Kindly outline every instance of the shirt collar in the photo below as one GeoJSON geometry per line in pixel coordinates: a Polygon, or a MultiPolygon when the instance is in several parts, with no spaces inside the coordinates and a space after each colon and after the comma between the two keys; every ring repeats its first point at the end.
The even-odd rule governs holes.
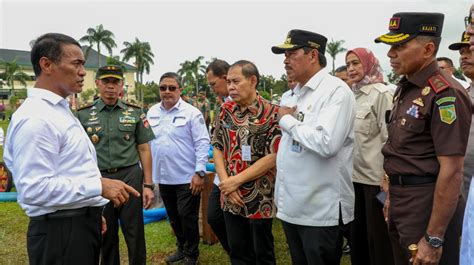
{"type": "Polygon", "coordinates": [[[435,60],[432,62],[427,66],[408,78],[407,79],[409,82],[414,84],[420,88],[424,86],[429,77],[433,76],[435,72],[439,72],[439,69],[437,65],[437,61],[435,60]]]}
{"type": "Polygon", "coordinates": [[[68,107],[69,105],[68,101],[64,98],[49,90],[41,88],[29,88],[28,90],[27,88],[27,93],[28,97],[35,98],[39,98],[49,102],[54,105],[60,104],[68,107]]]}
{"type": "Polygon", "coordinates": [[[359,90],[360,91],[366,94],[369,94],[372,88],[372,85],[370,84],[368,85],[366,85],[362,87],[359,89],[355,90],[356,94],[359,90]]]}
{"type": "MultiPolygon", "coordinates": [[[[256,98],[251,105],[246,108],[244,112],[249,111],[252,115],[256,115],[259,111],[260,108],[263,103],[263,99],[258,93],[256,98]]],[[[234,103],[231,111],[234,113],[238,110],[240,111],[240,106],[235,103],[234,103]]]]}
{"type": "MultiPolygon", "coordinates": [[[[172,111],[174,109],[180,110],[183,106],[183,101],[181,97],[177,100],[179,101],[167,111],[172,111]]],[[[160,101],[159,106],[161,110],[165,110],[166,112],[166,110],[162,104],[162,101],[161,103],[160,101]]]]}
{"type": "MultiPolygon", "coordinates": [[[[100,98],[96,100],[95,104],[97,108],[98,111],[100,112],[106,105],[101,98],[100,98]]],[[[118,99],[116,104],[113,106],[117,106],[121,108],[122,109],[127,109],[127,108],[126,104],[119,99],[118,99]]]]}
{"type": "Polygon", "coordinates": [[[323,79],[325,72],[324,74],[322,70],[319,71],[309,79],[307,83],[302,86],[301,89],[305,87],[307,87],[313,90],[315,90],[319,85],[323,79]]]}

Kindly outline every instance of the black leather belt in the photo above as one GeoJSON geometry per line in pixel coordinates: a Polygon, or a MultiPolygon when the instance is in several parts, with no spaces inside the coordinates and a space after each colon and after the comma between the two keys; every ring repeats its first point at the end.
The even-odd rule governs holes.
{"type": "Polygon", "coordinates": [[[437,176],[431,175],[423,176],[403,175],[389,175],[390,186],[391,185],[418,185],[422,184],[435,183],[437,179],[437,176]]]}
{"type": "Polygon", "coordinates": [[[59,210],[55,212],[39,216],[31,217],[30,218],[31,220],[36,221],[40,221],[52,219],[67,218],[81,216],[89,214],[98,213],[102,213],[102,211],[104,207],[102,206],[98,206],[100,207],[85,207],[74,209],[63,210],[59,210]]]}
{"type": "Polygon", "coordinates": [[[129,166],[128,166],[117,168],[112,168],[99,171],[102,173],[115,173],[121,170],[127,169],[128,168],[133,167],[137,165],[137,163],[129,166]]]}

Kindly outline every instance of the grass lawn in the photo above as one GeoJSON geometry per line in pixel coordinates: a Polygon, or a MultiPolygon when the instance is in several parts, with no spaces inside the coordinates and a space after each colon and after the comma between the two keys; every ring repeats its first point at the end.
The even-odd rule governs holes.
{"type": "MultiPolygon", "coordinates": [[[[17,203],[9,202],[0,202],[0,264],[28,264],[28,260],[26,250],[26,234],[28,219],[17,203]]],[[[170,227],[167,221],[162,221],[145,225],[145,232],[147,247],[148,264],[164,264],[164,258],[175,250],[175,240],[170,227]]],[[[227,256],[219,244],[209,245],[200,244],[200,264],[230,264],[227,256]]],[[[278,264],[291,264],[291,262],[280,221],[275,221],[273,231],[275,239],[275,251],[278,264]]],[[[121,237],[121,256],[122,264],[128,264],[126,247],[124,243],[123,237],[121,237]]],[[[350,265],[348,256],[344,256],[341,265],[350,265]]]]}

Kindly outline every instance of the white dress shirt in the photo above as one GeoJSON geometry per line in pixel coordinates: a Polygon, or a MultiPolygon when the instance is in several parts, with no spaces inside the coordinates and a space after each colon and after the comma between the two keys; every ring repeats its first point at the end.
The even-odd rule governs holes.
{"type": "Polygon", "coordinates": [[[352,171],[352,159],[354,136],[353,129],[356,111],[356,104],[352,90],[341,80],[321,71],[316,74],[302,87],[298,86],[292,91],[285,92],[282,97],[282,105],[297,105],[296,115],[286,115],[282,117],[279,123],[282,130],[282,137],[277,155],[277,173],[275,193],[275,202],[277,206],[277,218],[292,224],[310,226],[334,226],[339,224],[339,205],[341,205],[342,217],[344,225],[354,219],[354,191],[351,179],[352,171]],[[305,115],[302,122],[295,118],[299,112],[305,115]],[[301,146],[300,150],[294,148],[295,143],[301,146]]]}
{"type": "Polygon", "coordinates": [[[175,185],[190,183],[193,176],[198,171],[205,171],[208,160],[208,152],[210,145],[210,139],[202,113],[196,108],[181,99],[174,106],[167,110],[159,103],[151,107],[147,114],[147,118],[155,135],[155,139],[150,142],[152,154],[153,167],[153,179],[155,183],[175,185]]]}
{"type": "Polygon", "coordinates": [[[18,193],[18,201],[20,205],[30,217],[42,215],[64,209],[73,209],[88,206],[103,206],[109,201],[101,197],[102,188],[95,150],[80,123],[70,111],[68,101],[60,96],[45,89],[32,88],[28,90],[28,97],[18,110],[13,115],[7,133],[4,154],[5,163],[12,173],[18,193]]]}

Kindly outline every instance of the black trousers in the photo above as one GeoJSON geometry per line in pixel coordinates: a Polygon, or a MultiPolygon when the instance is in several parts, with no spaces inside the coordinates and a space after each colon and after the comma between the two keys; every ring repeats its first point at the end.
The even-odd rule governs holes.
{"type": "MultiPolygon", "coordinates": [[[[120,226],[127,245],[129,262],[131,264],[146,264],[146,249],[144,232],[143,213],[143,208],[142,197],[130,196],[129,201],[119,208],[115,208],[112,202],[107,204],[104,210],[104,214],[107,224],[107,230],[102,243],[101,263],[108,265],[120,265],[118,229],[120,219],[120,226]]],[[[120,170],[114,173],[102,173],[102,177],[121,180],[135,189],[142,194],[143,190],[143,172],[139,165],[137,165],[120,170]]]]}
{"type": "Polygon", "coordinates": [[[342,254],[343,234],[343,226],[341,221],[339,226],[317,227],[298,225],[282,221],[283,227],[285,233],[291,256],[292,264],[305,265],[311,265],[315,264],[322,265],[339,265],[342,254]]]}
{"type": "Polygon", "coordinates": [[[245,265],[256,264],[260,265],[267,264],[276,264],[274,249],[274,241],[272,231],[272,223],[273,219],[251,219],[236,215],[228,212],[224,212],[224,216],[226,224],[228,241],[230,248],[230,259],[232,265],[245,265]]]}
{"type": "Polygon", "coordinates": [[[85,215],[63,218],[40,220],[30,220],[27,233],[27,248],[30,265],[56,265],[69,264],[67,265],[99,264],[99,258],[101,239],[101,217],[102,207],[95,210],[88,211],[85,215]]]}
{"type": "Polygon", "coordinates": [[[221,193],[219,187],[213,183],[213,188],[211,192],[209,197],[208,208],[208,222],[212,229],[216,235],[225,251],[229,254],[230,252],[226,230],[226,226],[224,216],[222,209],[220,205],[220,195],[221,193]]]}
{"type": "Polygon", "coordinates": [[[190,184],[172,185],[159,184],[160,194],[166,209],[171,226],[176,236],[178,249],[184,253],[187,257],[197,258],[199,255],[199,251],[198,247],[199,243],[199,235],[198,216],[200,201],[200,195],[192,195],[190,187],[189,189],[190,184]]]}
{"type": "Polygon", "coordinates": [[[388,228],[383,215],[383,205],[376,199],[376,195],[381,191],[379,186],[368,185],[357,183],[353,183],[355,192],[355,201],[354,220],[351,226],[351,261],[352,265],[375,265],[380,264],[389,265],[393,265],[394,261],[392,249],[388,232],[388,228]]]}

